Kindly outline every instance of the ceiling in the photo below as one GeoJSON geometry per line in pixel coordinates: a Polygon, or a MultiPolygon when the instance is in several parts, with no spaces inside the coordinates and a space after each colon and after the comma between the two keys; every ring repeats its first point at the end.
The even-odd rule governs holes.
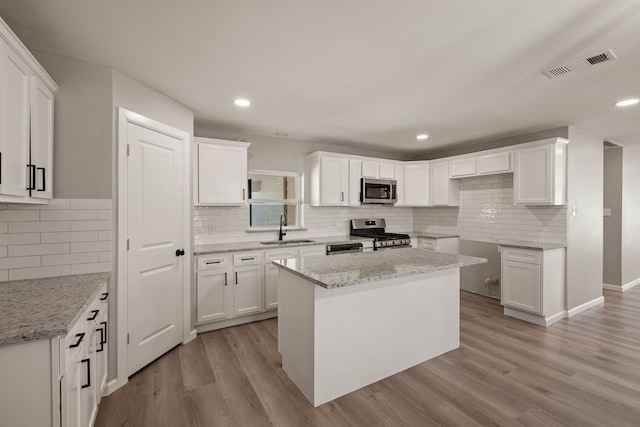
{"type": "Polygon", "coordinates": [[[575,126],[623,144],[640,143],[640,105],[623,109],[612,106],[617,100],[640,96],[640,0],[539,0],[526,2],[509,0],[323,0],[152,0],[0,0],[0,15],[31,50],[57,54],[117,68],[194,109],[196,126],[244,136],[286,133],[291,140],[356,145],[405,153],[421,152],[564,126],[575,126]],[[611,47],[619,59],[550,80],[541,71],[577,58],[591,55],[611,47]],[[236,97],[250,98],[252,105],[244,110],[232,104],[236,97]],[[426,141],[415,140],[418,133],[430,134],[426,141]]]}

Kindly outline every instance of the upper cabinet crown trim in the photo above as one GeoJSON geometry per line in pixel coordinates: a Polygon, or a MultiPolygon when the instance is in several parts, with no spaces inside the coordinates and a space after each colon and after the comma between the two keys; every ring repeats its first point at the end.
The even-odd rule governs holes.
{"type": "Polygon", "coordinates": [[[38,78],[46,85],[48,89],[54,92],[58,89],[58,85],[56,83],[22,42],[0,16],[0,37],[25,61],[34,75],[38,78]]]}
{"type": "Polygon", "coordinates": [[[252,144],[248,142],[236,141],[218,139],[202,137],[198,137],[194,136],[193,139],[193,143],[207,143],[212,144],[232,146],[249,148],[248,147],[252,144]]]}

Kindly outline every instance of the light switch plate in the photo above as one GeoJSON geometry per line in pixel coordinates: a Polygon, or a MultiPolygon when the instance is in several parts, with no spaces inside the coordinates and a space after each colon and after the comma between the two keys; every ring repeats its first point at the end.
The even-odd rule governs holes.
{"type": "Polygon", "coordinates": [[[611,208],[603,208],[603,216],[611,216],[611,208]]]}

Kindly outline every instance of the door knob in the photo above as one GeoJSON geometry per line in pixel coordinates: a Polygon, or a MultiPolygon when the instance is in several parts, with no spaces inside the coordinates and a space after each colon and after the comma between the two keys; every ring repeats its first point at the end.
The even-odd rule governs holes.
{"type": "Polygon", "coordinates": [[[185,251],[181,249],[177,249],[179,250],[176,250],[176,256],[183,256],[185,253],[185,251]]]}

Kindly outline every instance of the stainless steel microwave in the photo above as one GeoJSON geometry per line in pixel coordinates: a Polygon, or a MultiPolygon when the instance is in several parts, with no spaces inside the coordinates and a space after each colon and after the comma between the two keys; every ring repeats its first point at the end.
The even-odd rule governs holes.
{"type": "Polygon", "coordinates": [[[361,178],[361,202],[364,204],[394,204],[397,200],[397,182],[394,180],[386,180],[366,178],[361,178]]]}

